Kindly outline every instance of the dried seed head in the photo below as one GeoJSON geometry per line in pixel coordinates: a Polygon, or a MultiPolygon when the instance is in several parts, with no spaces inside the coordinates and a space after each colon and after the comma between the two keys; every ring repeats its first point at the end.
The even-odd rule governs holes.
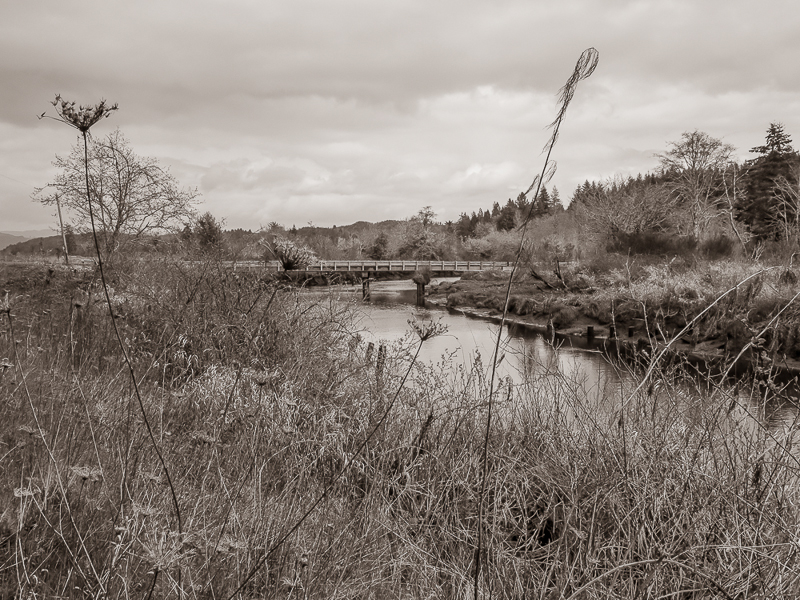
{"type": "Polygon", "coordinates": [[[408,323],[412,329],[423,342],[437,336],[445,334],[447,331],[447,326],[443,324],[439,321],[435,322],[427,322],[408,319],[408,323]]]}
{"type": "MultiPolygon", "coordinates": [[[[100,120],[109,116],[114,111],[118,109],[118,105],[107,106],[105,99],[93,106],[79,106],[76,110],[74,101],[70,102],[63,99],[60,95],[56,95],[55,100],[51,103],[55,108],[58,115],[57,119],[77,129],[83,133],[88,132],[90,128],[100,120]]],[[[47,115],[43,113],[39,118],[43,118],[47,115]]]]}

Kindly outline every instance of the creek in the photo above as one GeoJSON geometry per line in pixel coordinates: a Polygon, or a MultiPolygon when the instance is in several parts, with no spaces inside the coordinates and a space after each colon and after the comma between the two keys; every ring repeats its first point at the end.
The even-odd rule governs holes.
{"type": "MultiPolygon", "coordinates": [[[[346,299],[357,300],[357,322],[362,338],[376,346],[395,343],[405,339],[412,343],[417,340],[409,321],[422,324],[437,323],[445,327],[446,332],[424,342],[418,360],[451,368],[461,365],[468,369],[478,360],[488,375],[496,341],[499,324],[434,306],[416,307],[416,285],[408,280],[395,281],[373,281],[371,285],[371,301],[361,302],[361,286],[338,286],[339,293],[346,299]]],[[[552,344],[540,334],[522,327],[505,325],[502,333],[497,378],[517,383],[539,377],[559,376],[577,384],[573,389],[580,389],[585,398],[603,404],[611,397],[619,397],[636,383],[631,370],[612,364],[605,354],[596,349],[587,349],[585,340],[563,337],[552,344]]],[[[741,406],[746,406],[751,414],[768,423],[770,429],[787,425],[799,417],[795,402],[754,402],[752,390],[740,389],[737,395],[741,406]]],[[[698,385],[686,385],[687,398],[699,398],[698,385]]],[[[454,281],[458,278],[438,278],[431,282],[454,281]]]]}
{"type": "MultiPolygon", "coordinates": [[[[371,301],[358,303],[357,322],[363,339],[376,345],[397,342],[406,337],[410,340],[416,339],[409,321],[415,321],[422,324],[437,323],[446,328],[446,332],[424,342],[420,352],[419,360],[437,364],[445,356],[449,364],[471,367],[478,358],[487,372],[494,351],[499,324],[490,321],[454,312],[435,306],[424,308],[415,306],[416,288],[412,281],[372,281],[371,288],[371,301]]],[[[609,385],[618,389],[627,375],[616,368],[598,351],[573,347],[568,339],[560,340],[553,346],[539,334],[514,325],[504,326],[500,349],[501,360],[497,369],[497,377],[519,383],[529,377],[556,373],[580,382],[588,395],[607,395],[609,385]]],[[[354,286],[341,286],[342,295],[360,298],[362,288],[354,286]]],[[[431,282],[454,281],[458,278],[438,278],[431,282]]]]}

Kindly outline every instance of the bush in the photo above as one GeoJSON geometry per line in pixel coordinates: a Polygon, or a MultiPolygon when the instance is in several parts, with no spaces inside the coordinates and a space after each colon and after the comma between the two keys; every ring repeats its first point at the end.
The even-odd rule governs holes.
{"type": "Polygon", "coordinates": [[[414,272],[412,276],[412,281],[417,284],[426,285],[431,281],[432,272],[429,268],[425,268],[414,272]]]}
{"type": "Polygon", "coordinates": [[[732,256],[736,247],[734,241],[725,235],[717,235],[704,241],[700,246],[700,252],[703,257],[709,260],[716,260],[732,256]]]}
{"type": "Polygon", "coordinates": [[[619,233],[614,235],[607,244],[607,251],[627,254],[674,255],[680,255],[687,256],[692,254],[698,245],[694,238],[670,233],[647,232],[645,233],[625,234],[619,233]]]}
{"type": "Polygon", "coordinates": [[[509,311],[521,316],[538,313],[538,306],[535,299],[512,295],[509,299],[509,311]]]}
{"type": "Polygon", "coordinates": [[[575,307],[567,306],[563,306],[553,313],[551,318],[555,327],[561,329],[569,327],[573,325],[580,315],[579,311],[575,307]]]}
{"type": "Polygon", "coordinates": [[[266,261],[274,259],[279,261],[283,269],[287,271],[304,269],[316,260],[316,256],[312,250],[306,245],[292,241],[286,238],[279,237],[275,237],[272,241],[262,240],[262,244],[266,249],[264,256],[266,261]]]}

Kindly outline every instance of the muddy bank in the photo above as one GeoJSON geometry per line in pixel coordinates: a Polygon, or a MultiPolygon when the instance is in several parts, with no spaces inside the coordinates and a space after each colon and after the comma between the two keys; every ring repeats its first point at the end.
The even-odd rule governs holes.
{"type": "MultiPolygon", "coordinates": [[[[556,338],[563,338],[574,346],[623,352],[630,355],[651,355],[662,350],[671,340],[670,353],[694,363],[709,365],[713,370],[724,369],[745,349],[736,365],[737,369],[779,369],[785,374],[800,375],[800,320],[791,314],[768,326],[781,302],[755,302],[757,292],[752,286],[717,304],[677,339],[672,341],[687,325],[708,306],[697,294],[688,293],[681,296],[664,293],[656,303],[652,298],[636,300],[625,294],[625,290],[598,289],[579,277],[565,283],[536,274],[521,274],[515,281],[510,295],[507,323],[556,338]]],[[[484,272],[467,275],[460,280],[429,286],[427,300],[432,304],[477,317],[497,321],[501,320],[508,274],[484,272]]]]}

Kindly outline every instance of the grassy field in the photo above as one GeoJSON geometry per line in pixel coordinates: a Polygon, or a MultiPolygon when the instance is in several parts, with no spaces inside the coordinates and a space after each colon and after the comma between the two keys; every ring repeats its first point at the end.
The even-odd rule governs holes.
{"type": "MultiPolygon", "coordinates": [[[[351,306],[317,295],[311,298],[253,274],[231,274],[212,261],[190,266],[168,258],[118,265],[109,282],[110,310],[95,274],[48,266],[0,266],[0,289],[10,290],[0,309],[0,395],[3,422],[0,444],[0,598],[473,598],[477,531],[485,534],[478,598],[788,598],[800,596],[798,463],[794,421],[764,427],[765,393],[773,404],[792,400],[765,371],[759,382],[733,389],[714,380],[687,382],[676,371],[655,367],[643,386],[605,390],[603,402],[590,404],[577,389],[582,383],[552,371],[517,387],[495,386],[494,401],[499,414],[490,431],[486,510],[480,523],[477,508],[489,386],[485,365],[440,370],[412,361],[417,347],[437,331],[421,329],[409,344],[392,346],[381,359],[360,341],[351,306]]],[[[711,267],[678,273],[672,265],[651,265],[639,277],[615,271],[569,275],[595,288],[598,309],[622,289],[648,310],[665,304],[659,293],[697,307],[715,302],[715,293],[754,273],[750,267],[711,267]],[[613,293],[600,277],[620,282],[613,293]]],[[[759,275],[760,287],[738,293],[719,318],[785,297],[791,285],[778,269],[759,275]]]]}

